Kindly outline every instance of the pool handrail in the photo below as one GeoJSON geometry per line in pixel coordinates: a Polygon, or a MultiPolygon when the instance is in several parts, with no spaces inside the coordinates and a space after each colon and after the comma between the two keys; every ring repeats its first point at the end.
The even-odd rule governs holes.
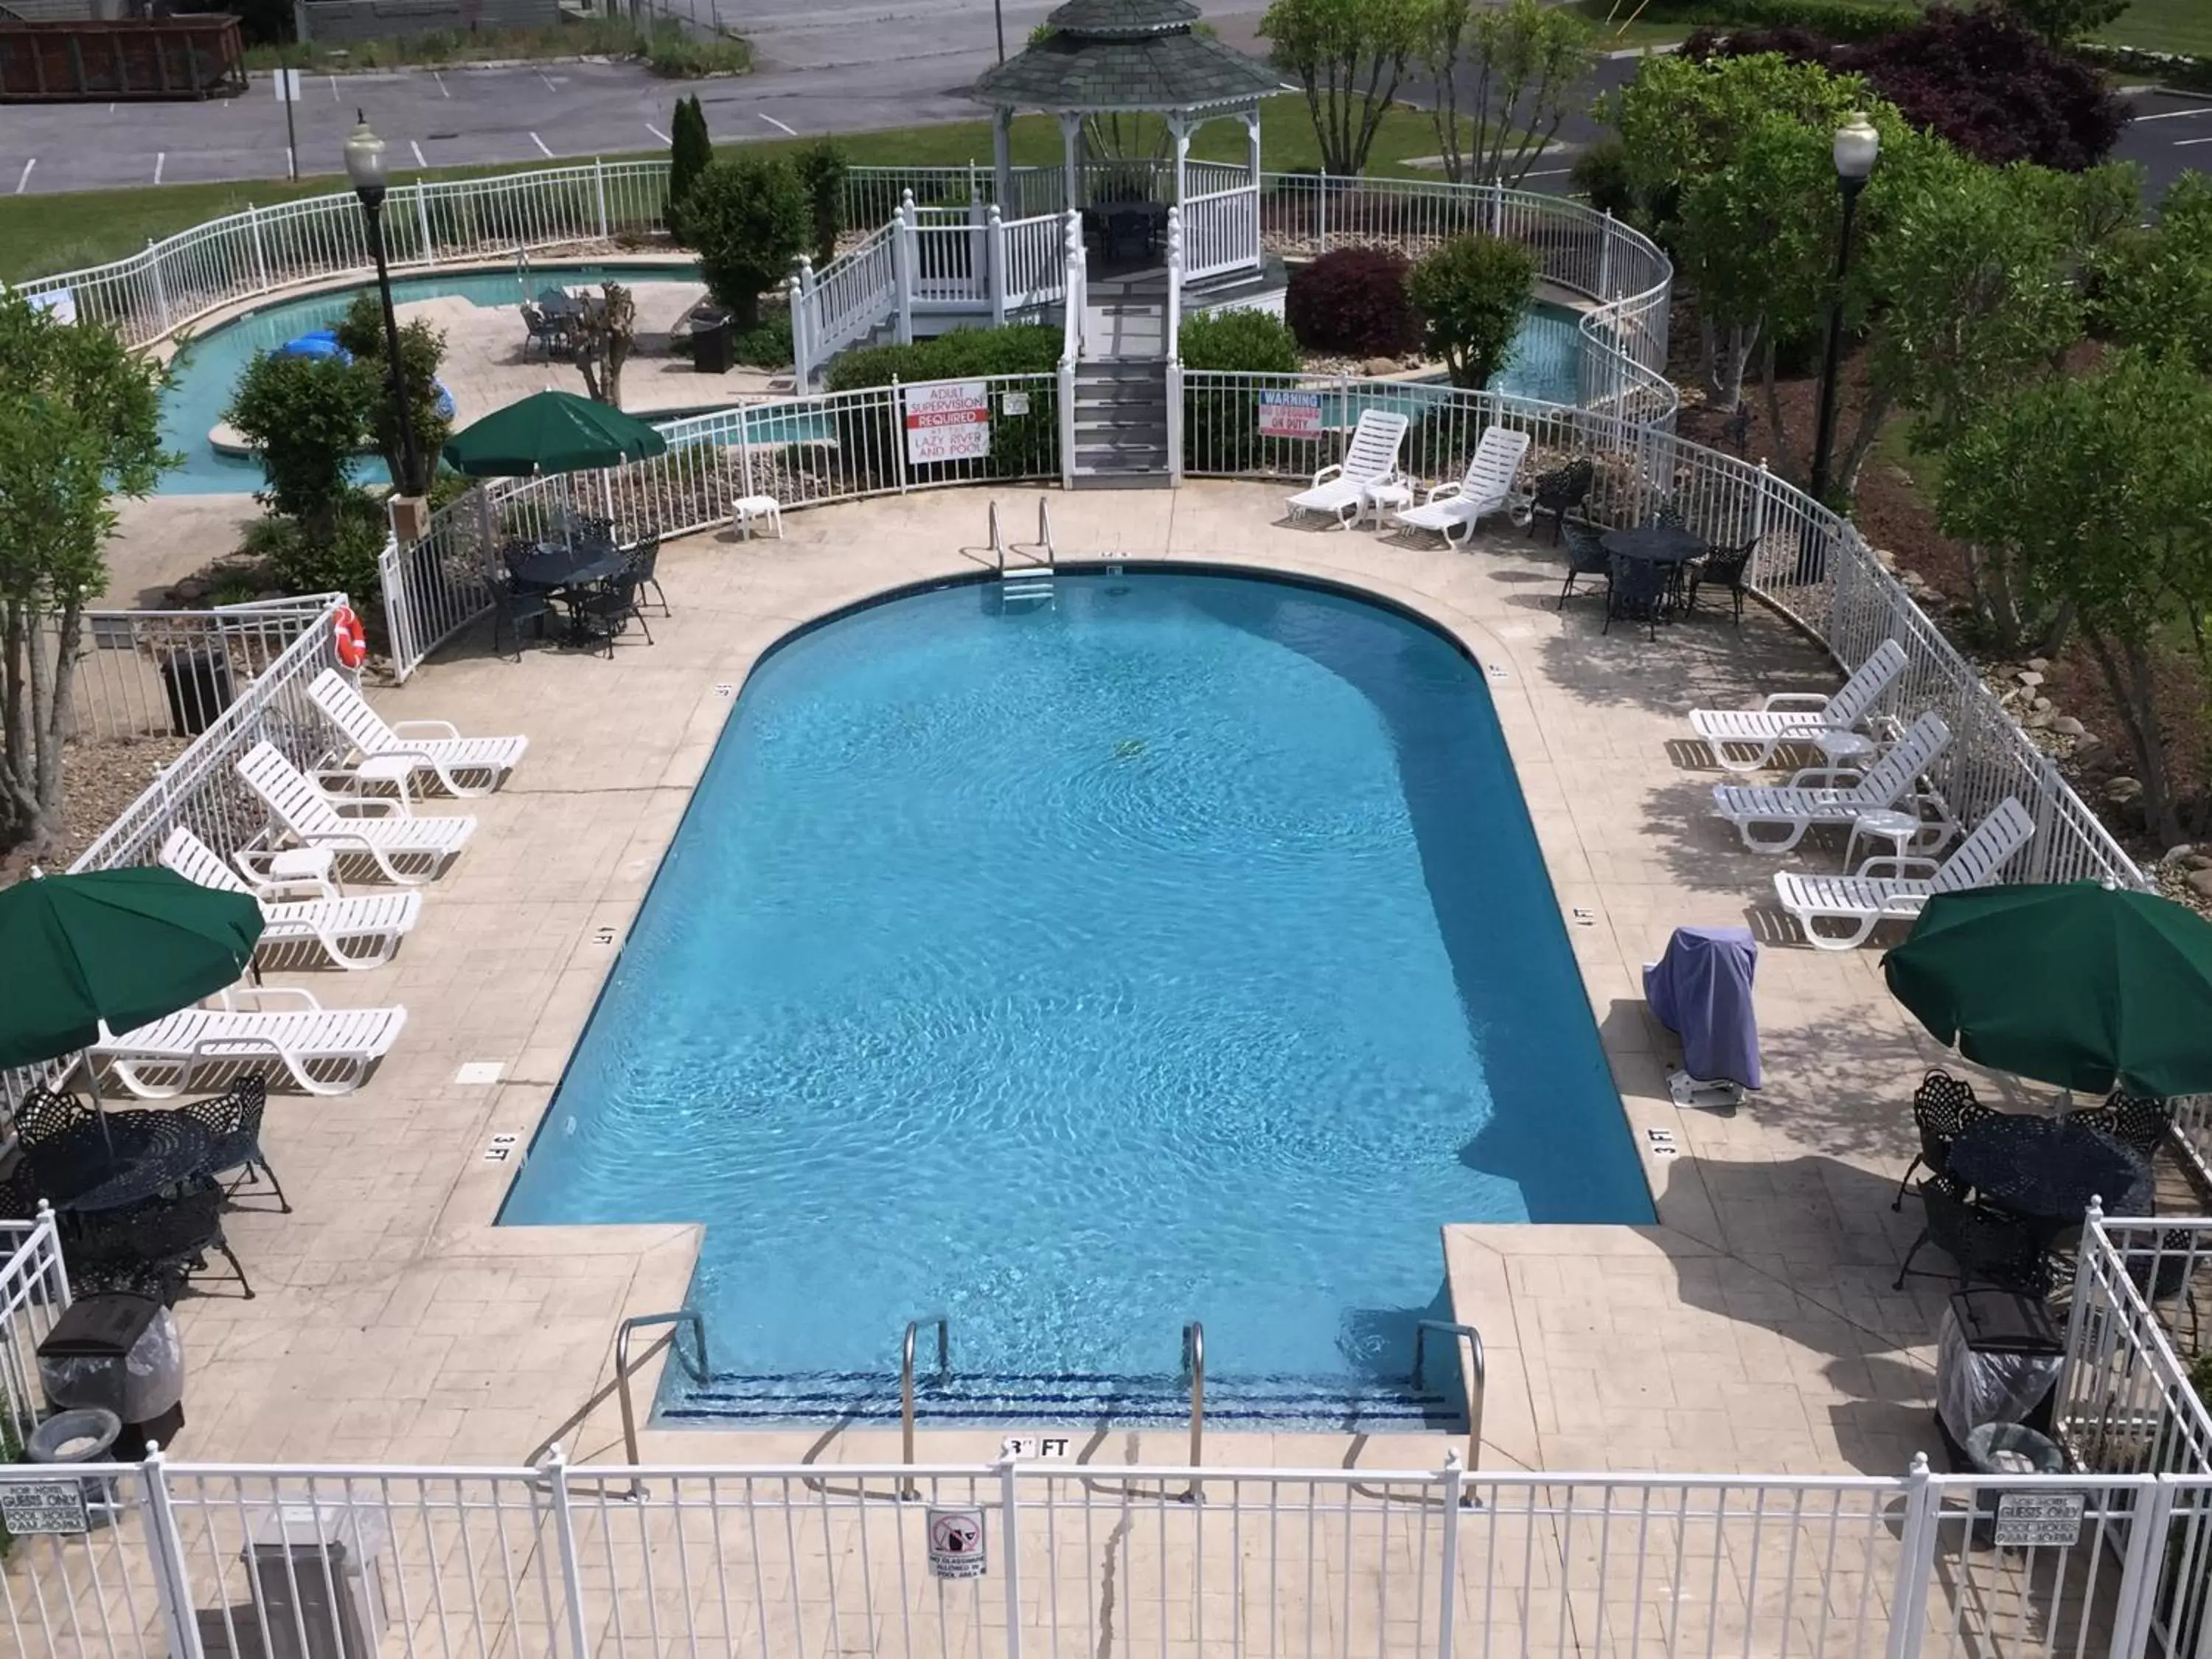
{"type": "MultiPolygon", "coordinates": [[[[631,1369],[629,1360],[630,1338],[636,1329],[668,1326],[677,1328],[670,1340],[671,1349],[695,1382],[704,1384],[708,1378],[703,1321],[696,1310],[686,1308],[665,1312],[640,1315],[625,1318],[617,1328],[614,1347],[615,1370],[627,1463],[634,1468],[641,1465],[635,1409],[629,1385],[631,1369]],[[684,1352],[680,1340],[681,1328],[689,1325],[697,1343],[698,1358],[696,1363],[684,1352]]],[[[635,1481],[631,1496],[636,1496],[641,1489],[635,1481]]]]}
{"type": "Polygon", "coordinates": [[[1413,1363],[1410,1382],[1416,1394],[1422,1387],[1425,1333],[1433,1330],[1467,1340],[1472,1358],[1468,1405],[1469,1437],[1466,1468],[1471,1472],[1479,1466],[1486,1381],[1486,1364],[1483,1343],[1479,1330],[1471,1324],[1434,1319],[1423,1319],[1416,1322],[1413,1363]]]}
{"type": "MultiPolygon", "coordinates": [[[[900,1381],[903,1464],[910,1469],[915,1462],[915,1360],[918,1330],[924,1325],[934,1324],[937,1333],[937,1376],[940,1387],[949,1379],[949,1318],[942,1313],[922,1316],[907,1322],[902,1338],[900,1381]]],[[[919,1490],[909,1478],[902,1484],[902,1496],[909,1499],[919,1496],[919,1490]]],[[[995,507],[994,503],[994,526],[995,530],[995,507]]]]}
{"type": "Polygon", "coordinates": [[[1201,1465],[1206,1364],[1205,1337],[1202,1322],[1194,1320],[1183,1325],[1182,1338],[1182,1367],[1190,1381],[1189,1461],[1194,1474],[1183,1497],[1194,1504],[1202,1499],[1202,1481],[1196,1472],[1201,1465]]]}

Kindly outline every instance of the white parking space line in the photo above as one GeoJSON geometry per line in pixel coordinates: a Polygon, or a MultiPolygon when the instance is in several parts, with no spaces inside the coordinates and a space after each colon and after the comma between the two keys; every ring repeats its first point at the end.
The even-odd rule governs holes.
{"type": "Polygon", "coordinates": [[[669,135],[648,122],[647,125],[648,131],[662,144],[669,144],[672,142],[669,135]]]}
{"type": "Polygon", "coordinates": [[[427,163],[418,142],[410,139],[410,145],[418,168],[427,168],[427,163]]]}
{"type": "Polygon", "coordinates": [[[33,157],[26,161],[21,173],[15,194],[21,195],[24,193],[29,179],[36,164],[36,158],[33,157]]]}
{"type": "Polygon", "coordinates": [[[153,183],[158,185],[162,182],[162,177],[166,161],[166,152],[157,152],[156,164],[154,170],[153,183]]]}
{"type": "Polygon", "coordinates": [[[545,144],[540,137],[533,131],[527,135],[547,159],[554,159],[554,154],[545,144]]]}
{"type": "Polygon", "coordinates": [[[443,97],[450,99],[451,94],[442,79],[441,73],[433,70],[433,78],[443,97]]]}
{"type": "Polygon", "coordinates": [[[557,92],[558,89],[554,81],[543,71],[536,71],[538,77],[545,87],[549,92],[557,92]]]}
{"type": "Polygon", "coordinates": [[[2212,143],[2212,137],[2200,137],[2178,141],[2174,141],[2174,147],[2186,147],[2201,144],[2212,143]]]}
{"type": "Polygon", "coordinates": [[[2212,115],[2212,104],[2203,106],[2163,112],[2153,114],[2133,116],[2133,120],[2138,123],[2152,121],[2212,115]]]}
{"type": "Polygon", "coordinates": [[[342,102],[339,93],[337,76],[334,74],[328,78],[334,103],[338,103],[342,102]]]}
{"type": "Polygon", "coordinates": [[[774,117],[759,112],[759,118],[787,135],[794,137],[798,136],[794,129],[774,117]]]}
{"type": "Polygon", "coordinates": [[[1573,168],[1570,167],[1559,168],[1531,171],[1522,174],[1522,178],[1538,178],[1562,176],[1573,173],[1573,168]]]}

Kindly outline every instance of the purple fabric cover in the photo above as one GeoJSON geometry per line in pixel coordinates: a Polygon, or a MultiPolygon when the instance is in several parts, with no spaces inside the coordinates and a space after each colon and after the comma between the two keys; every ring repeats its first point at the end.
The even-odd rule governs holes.
{"type": "Polygon", "coordinates": [[[1759,1048],[1752,996],[1758,949],[1749,929],[1735,927],[1684,927],[1674,930],[1662,960],[1643,969],[1646,999],[1654,1015],[1681,1040],[1686,1071],[1702,1081],[1732,1080],[1751,1090],[1760,1087],[1759,1048]]]}

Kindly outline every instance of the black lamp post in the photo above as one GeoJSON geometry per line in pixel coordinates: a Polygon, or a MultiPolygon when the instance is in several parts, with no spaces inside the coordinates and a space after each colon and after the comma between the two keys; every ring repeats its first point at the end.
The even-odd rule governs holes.
{"type": "Polygon", "coordinates": [[[1811,475],[1811,495],[1824,504],[1827,494],[1837,410],[1838,382],[1844,309],[1844,284],[1850,266],[1856,205],[1878,158],[1880,136],[1863,112],[1854,113],[1834,135],[1832,149],[1842,198],[1842,213],[1834,291],[1828,316],[1816,435],[1811,475]]]}
{"type": "Polygon", "coordinates": [[[386,143],[369,128],[363,113],[357,110],[357,125],[343,146],[348,174],[363,206],[370,248],[375,263],[385,326],[388,382],[399,422],[400,465],[398,493],[401,497],[420,497],[425,493],[422,470],[409,403],[381,221],[381,211],[386,191],[386,143]]]}

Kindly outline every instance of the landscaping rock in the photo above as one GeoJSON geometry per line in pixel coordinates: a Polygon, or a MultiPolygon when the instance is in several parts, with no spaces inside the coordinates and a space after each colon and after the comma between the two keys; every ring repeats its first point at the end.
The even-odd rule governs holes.
{"type": "Polygon", "coordinates": [[[2028,670],[2039,674],[2046,672],[2050,665],[2047,659],[2040,657],[2028,659],[2026,666],[2028,670]]]}
{"type": "Polygon", "coordinates": [[[2020,685],[2032,690],[2043,684],[2044,676],[2040,672],[2033,669],[2026,669],[2019,672],[2014,677],[2020,685]]]}
{"type": "Polygon", "coordinates": [[[1397,358],[1387,356],[1376,356],[1367,360],[1363,366],[1366,375],[1375,378],[1385,378],[1397,374],[1402,367],[1397,358]]]}
{"type": "Polygon", "coordinates": [[[2021,723],[2025,730],[2041,731],[2050,726],[2053,719],[2047,710],[2032,711],[2023,718],[2021,723]]]}
{"type": "Polygon", "coordinates": [[[2182,861],[2185,868],[2193,871],[2212,871],[2212,854],[2200,851],[2189,851],[2185,854],[2182,861]]]}
{"type": "Polygon", "coordinates": [[[2103,797],[2111,805],[2124,805],[2136,800],[2142,795],[2144,787],[2141,781],[2130,776],[2120,775],[2109,780],[2104,787],[2103,797]]]}
{"type": "Polygon", "coordinates": [[[2186,878],[2189,888],[2200,898],[2212,901],[2212,868],[2193,871],[2186,878]]]}
{"type": "Polygon", "coordinates": [[[2038,696],[2031,699],[2031,708],[2038,712],[2050,712],[2053,708],[2052,700],[2046,696],[2038,696]]]}
{"type": "Polygon", "coordinates": [[[179,581],[170,591],[172,596],[181,604],[190,605],[203,599],[210,591],[209,584],[197,577],[191,577],[179,581]]]}
{"type": "Polygon", "coordinates": [[[2086,737],[2086,729],[2079,719],[2068,715],[2059,715],[2052,722],[2052,730],[2060,734],[2080,738],[2086,737]]]}

